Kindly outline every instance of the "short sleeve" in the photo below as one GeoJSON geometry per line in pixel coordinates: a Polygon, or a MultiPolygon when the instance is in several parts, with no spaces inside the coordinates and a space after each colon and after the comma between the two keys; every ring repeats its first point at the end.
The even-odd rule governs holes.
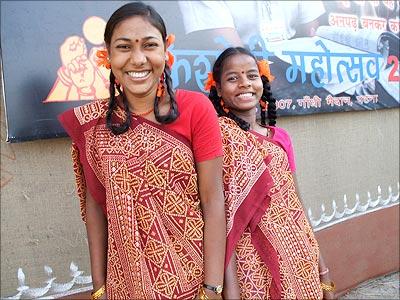
{"type": "Polygon", "coordinates": [[[178,2],[182,15],[186,34],[196,31],[209,29],[222,28],[234,28],[234,22],[231,13],[229,9],[223,1],[178,1],[178,2]]]}
{"type": "Polygon", "coordinates": [[[73,164],[73,168],[75,176],[76,188],[77,193],[80,203],[80,211],[82,220],[86,223],[86,182],[82,165],[79,158],[79,150],[76,144],[72,142],[71,149],[71,155],[73,164]]]}
{"type": "Polygon", "coordinates": [[[59,121],[72,140],[72,147],[71,151],[73,167],[75,175],[77,193],[80,203],[81,215],[84,222],[86,221],[86,201],[87,191],[89,191],[93,198],[102,208],[106,214],[106,197],[104,185],[100,182],[98,174],[95,173],[88,162],[86,151],[87,148],[85,136],[83,132],[84,128],[80,123],[74,112],[74,109],[70,109],[58,116],[59,121]]]}
{"type": "Polygon", "coordinates": [[[195,97],[196,103],[193,110],[191,120],[191,127],[192,145],[195,161],[200,162],[218,157],[223,156],[221,131],[220,129],[216,112],[209,99],[204,95],[196,92],[195,97]]]}
{"type": "Polygon", "coordinates": [[[289,135],[284,129],[277,127],[272,127],[274,131],[274,135],[273,135],[272,139],[276,142],[283,148],[286,153],[288,157],[289,166],[292,173],[294,173],[296,170],[295,158],[294,151],[291,139],[289,135]]]}

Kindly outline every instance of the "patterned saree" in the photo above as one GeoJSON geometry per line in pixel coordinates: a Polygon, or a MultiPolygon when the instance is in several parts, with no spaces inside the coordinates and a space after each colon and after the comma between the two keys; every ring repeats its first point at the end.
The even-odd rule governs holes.
{"type": "Polygon", "coordinates": [[[227,219],[227,245],[225,266],[229,263],[232,255],[236,255],[237,270],[242,299],[322,299],[318,268],[319,248],[311,227],[306,218],[300,201],[296,193],[293,178],[289,168],[287,156],[282,148],[260,135],[240,129],[233,120],[223,117],[219,118],[223,138],[224,156],[224,183],[225,203],[227,219]]]}
{"type": "MultiPolygon", "coordinates": [[[[192,299],[197,295],[199,287],[203,281],[203,222],[198,193],[197,180],[194,160],[189,142],[183,137],[143,118],[132,118],[131,128],[125,133],[115,137],[105,125],[105,115],[108,104],[104,101],[97,101],[63,114],[60,119],[73,139],[72,153],[81,205],[82,216],[85,218],[86,187],[97,202],[105,208],[108,222],[108,243],[106,288],[108,299],[192,299]]],[[[122,118],[123,112],[118,109],[115,118],[122,118]]]]}

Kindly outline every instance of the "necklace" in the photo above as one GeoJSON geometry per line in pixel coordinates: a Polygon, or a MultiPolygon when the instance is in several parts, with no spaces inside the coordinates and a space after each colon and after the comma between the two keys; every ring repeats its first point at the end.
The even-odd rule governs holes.
{"type": "Polygon", "coordinates": [[[142,117],[147,115],[154,111],[154,108],[150,109],[150,110],[139,114],[135,113],[131,113],[135,116],[139,116],[142,117]]]}

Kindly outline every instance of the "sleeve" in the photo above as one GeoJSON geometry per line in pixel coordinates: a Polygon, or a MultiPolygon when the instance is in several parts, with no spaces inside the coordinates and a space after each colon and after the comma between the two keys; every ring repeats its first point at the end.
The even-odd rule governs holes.
{"type": "Polygon", "coordinates": [[[72,140],[72,147],[71,152],[76,184],[77,193],[80,203],[81,216],[83,221],[86,222],[86,195],[88,189],[95,200],[102,208],[106,214],[105,189],[90,166],[87,160],[85,149],[85,140],[82,127],[76,117],[73,108],[59,115],[58,118],[61,124],[71,138],[72,140]]]}
{"type": "Polygon", "coordinates": [[[82,220],[86,223],[86,182],[84,173],[84,169],[80,159],[80,153],[78,143],[81,142],[79,138],[80,132],[80,127],[76,119],[74,113],[72,109],[61,114],[58,118],[61,124],[67,133],[72,139],[71,152],[71,156],[73,165],[73,169],[75,176],[76,191],[80,204],[80,211],[82,220]]]}
{"type": "Polygon", "coordinates": [[[198,95],[193,108],[191,120],[191,128],[192,144],[195,161],[200,162],[223,156],[222,139],[220,128],[216,112],[209,99],[205,95],[198,93],[198,95]]]}
{"type": "Polygon", "coordinates": [[[299,6],[298,17],[298,23],[301,24],[305,24],[313,21],[325,13],[325,9],[323,4],[322,1],[299,1],[298,8],[299,6]]]}
{"type": "Polygon", "coordinates": [[[179,6],[183,19],[184,26],[186,34],[196,31],[209,29],[222,28],[234,28],[234,22],[229,9],[225,3],[225,1],[178,1],[179,6]]]}
{"type": "Polygon", "coordinates": [[[273,140],[280,144],[286,153],[287,153],[289,165],[291,171],[293,174],[296,170],[295,158],[293,146],[291,139],[289,135],[284,129],[278,127],[274,127],[275,131],[274,133],[273,140]]]}

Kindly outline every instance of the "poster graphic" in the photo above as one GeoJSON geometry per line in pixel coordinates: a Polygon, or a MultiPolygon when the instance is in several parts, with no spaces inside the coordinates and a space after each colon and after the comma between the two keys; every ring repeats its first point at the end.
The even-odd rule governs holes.
{"type": "MultiPolygon", "coordinates": [[[[272,83],[272,91],[276,99],[279,116],[361,110],[371,110],[399,107],[399,33],[400,29],[399,12],[399,1],[144,1],[157,9],[164,19],[169,33],[174,33],[176,37],[175,43],[169,48],[175,57],[172,73],[174,87],[203,91],[204,82],[217,56],[228,46],[243,46],[249,48],[256,57],[268,59],[275,79],[272,83]]],[[[110,71],[96,65],[96,51],[104,48],[103,35],[106,22],[112,12],[128,1],[1,1],[1,51],[4,94],[7,126],[7,140],[11,142],[66,136],[57,119],[57,115],[67,109],[97,99],[108,98],[108,80],[110,71]]]]}

